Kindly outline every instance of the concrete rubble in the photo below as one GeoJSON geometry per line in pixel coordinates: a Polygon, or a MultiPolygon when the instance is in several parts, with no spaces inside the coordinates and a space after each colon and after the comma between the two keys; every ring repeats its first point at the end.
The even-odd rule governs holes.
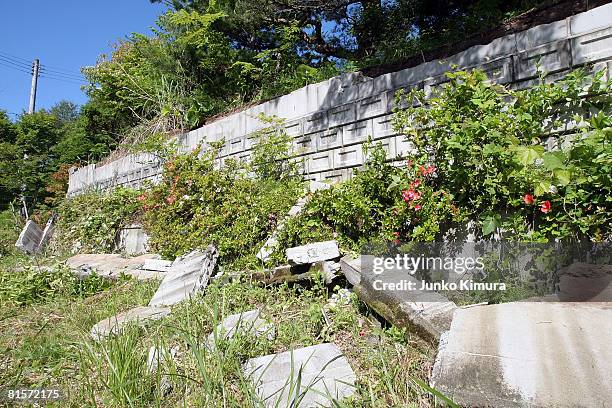
{"type": "Polygon", "coordinates": [[[240,333],[247,335],[252,335],[256,337],[264,336],[269,340],[273,340],[275,336],[275,330],[273,325],[260,317],[261,313],[258,309],[248,311],[228,316],[218,325],[215,332],[209,334],[207,341],[209,348],[215,349],[216,340],[223,339],[229,339],[240,333]]]}
{"type": "Polygon", "coordinates": [[[336,259],[340,257],[340,254],[336,240],[326,241],[314,243],[287,249],[286,253],[287,259],[290,264],[297,265],[309,264],[336,259]]]}
{"type": "Polygon", "coordinates": [[[148,322],[154,320],[158,320],[170,314],[171,310],[167,308],[139,306],[105,319],[93,326],[91,330],[91,335],[94,340],[99,341],[109,336],[119,334],[127,325],[137,325],[144,326],[148,322]]]}
{"type": "Polygon", "coordinates": [[[216,269],[218,257],[218,252],[216,248],[211,245],[204,251],[195,250],[183,257],[177,258],[172,264],[160,285],[150,301],[148,306],[167,306],[176,304],[204,290],[216,269]]]}
{"type": "Polygon", "coordinates": [[[356,377],[346,358],[335,344],[326,343],[276,354],[254,358],[247,361],[244,367],[245,374],[252,382],[256,389],[257,395],[266,407],[291,408],[306,407],[332,407],[332,400],[340,400],[353,394],[355,390],[354,384],[356,377]],[[301,380],[298,385],[298,375],[301,380]]]}
{"type": "MultiPolygon", "coordinates": [[[[281,220],[272,234],[264,244],[257,254],[257,258],[263,261],[267,261],[278,245],[278,233],[283,230],[287,218],[291,218],[301,213],[308,201],[309,196],[299,198],[296,203],[289,211],[285,220],[281,220]]],[[[316,181],[310,181],[306,190],[306,193],[314,193],[318,191],[328,189],[331,187],[329,184],[316,181]]]]}
{"type": "Polygon", "coordinates": [[[462,406],[526,407],[603,407],[608,405],[612,396],[612,383],[609,379],[612,371],[612,303],[587,303],[518,302],[502,304],[477,306],[456,310],[449,332],[442,337],[430,384],[462,406]]]}
{"type": "Polygon", "coordinates": [[[143,273],[142,268],[148,260],[158,260],[159,255],[153,254],[146,254],[135,257],[125,258],[118,254],[78,254],[66,260],[66,264],[80,277],[86,277],[90,275],[94,272],[99,276],[111,279],[116,279],[123,274],[131,276],[137,279],[158,279],[162,277],[161,271],[148,271],[152,273],[143,273]]]}
{"type": "Polygon", "coordinates": [[[55,218],[53,215],[47,222],[44,229],[41,229],[39,225],[31,219],[27,221],[18,238],[15,244],[17,248],[26,253],[32,255],[42,251],[52,236],[55,228],[55,218]]]}
{"type": "Polygon", "coordinates": [[[406,271],[401,269],[385,269],[384,273],[378,274],[373,271],[373,256],[363,255],[358,258],[346,256],[340,260],[342,270],[348,281],[353,285],[353,289],[360,298],[388,321],[397,326],[414,328],[424,337],[434,340],[439,339],[443,332],[447,331],[450,327],[454,312],[457,308],[454,302],[435,292],[418,290],[420,283],[406,271]],[[417,289],[411,290],[401,287],[408,282],[412,282],[417,289]]]}

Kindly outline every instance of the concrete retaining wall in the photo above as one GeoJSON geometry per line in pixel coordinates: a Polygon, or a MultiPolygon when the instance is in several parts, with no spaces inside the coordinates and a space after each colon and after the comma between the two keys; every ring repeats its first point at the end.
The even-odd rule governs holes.
{"type": "MultiPolygon", "coordinates": [[[[550,79],[559,78],[574,68],[593,63],[595,70],[606,68],[612,70],[612,3],[552,23],[541,25],[519,33],[496,39],[489,44],[474,46],[447,59],[428,62],[415,67],[372,78],[365,77],[359,73],[351,73],[332,78],[323,82],[306,86],[288,94],[226,117],[187,133],[178,138],[181,151],[186,152],[195,149],[198,145],[226,139],[220,157],[221,162],[227,158],[248,159],[253,141],[253,133],[267,126],[256,119],[260,113],[284,118],[287,132],[294,137],[296,149],[304,160],[304,173],[307,179],[320,181],[350,178],[353,169],[363,164],[362,144],[368,136],[381,141],[390,157],[403,156],[410,148],[410,143],[402,136],[394,133],[391,123],[395,92],[400,89],[420,88],[428,92],[448,81],[444,74],[456,65],[461,68],[479,68],[485,71],[493,81],[521,89],[531,86],[536,78],[538,60],[542,70],[553,74],[550,79]]],[[[161,170],[160,161],[148,153],[128,156],[104,165],[91,165],[70,171],[68,195],[75,195],[89,188],[106,189],[118,186],[141,187],[146,180],[154,182],[160,178],[161,170]]]]}

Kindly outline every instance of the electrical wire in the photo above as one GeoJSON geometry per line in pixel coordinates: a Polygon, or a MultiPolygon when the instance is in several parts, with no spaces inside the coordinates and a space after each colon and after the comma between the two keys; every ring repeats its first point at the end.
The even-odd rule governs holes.
{"type": "Polygon", "coordinates": [[[11,68],[18,71],[31,75],[33,73],[30,71],[28,71],[17,66],[9,64],[7,64],[2,61],[0,61],[0,66],[5,66],[3,67],[11,68]]]}

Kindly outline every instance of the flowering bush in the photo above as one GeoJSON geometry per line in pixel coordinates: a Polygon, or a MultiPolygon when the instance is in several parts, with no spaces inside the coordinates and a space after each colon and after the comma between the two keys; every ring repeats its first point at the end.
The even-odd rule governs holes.
{"type": "MultiPolygon", "coordinates": [[[[541,83],[525,91],[514,91],[502,86],[489,83],[485,74],[479,71],[447,73],[450,82],[427,98],[422,90],[398,94],[398,104],[411,107],[397,109],[394,128],[408,137],[415,147],[409,162],[419,170],[408,179],[413,183],[432,175],[425,184],[433,190],[425,201],[439,201],[441,196],[446,196],[452,205],[471,218],[480,220],[483,235],[504,231],[505,236],[515,236],[533,240],[544,240],[552,238],[589,238],[595,240],[609,239],[611,214],[612,122],[608,114],[612,106],[610,96],[611,82],[603,80],[603,71],[588,77],[582,70],[571,73],[563,80],[553,84],[541,83]],[[554,135],[548,142],[553,148],[545,149],[544,143],[549,135],[554,135]]],[[[411,209],[420,208],[426,194],[412,185],[404,186],[404,197],[411,209]]]]}

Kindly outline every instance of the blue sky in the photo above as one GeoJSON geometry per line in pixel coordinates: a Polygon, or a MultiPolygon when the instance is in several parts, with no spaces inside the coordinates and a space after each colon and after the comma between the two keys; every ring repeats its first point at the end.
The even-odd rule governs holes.
{"type": "Polygon", "coordinates": [[[47,71],[39,78],[36,109],[47,108],[64,99],[80,104],[85,102],[86,98],[78,83],[72,81],[79,73],[80,67],[94,65],[99,55],[112,51],[112,44],[134,32],[150,33],[157,16],[166,9],[161,4],[152,4],[147,0],[17,0],[0,0],[0,109],[9,112],[12,118],[27,109],[31,79],[29,66],[34,58],[38,58],[47,71]],[[48,78],[53,75],[56,79],[48,78]]]}

